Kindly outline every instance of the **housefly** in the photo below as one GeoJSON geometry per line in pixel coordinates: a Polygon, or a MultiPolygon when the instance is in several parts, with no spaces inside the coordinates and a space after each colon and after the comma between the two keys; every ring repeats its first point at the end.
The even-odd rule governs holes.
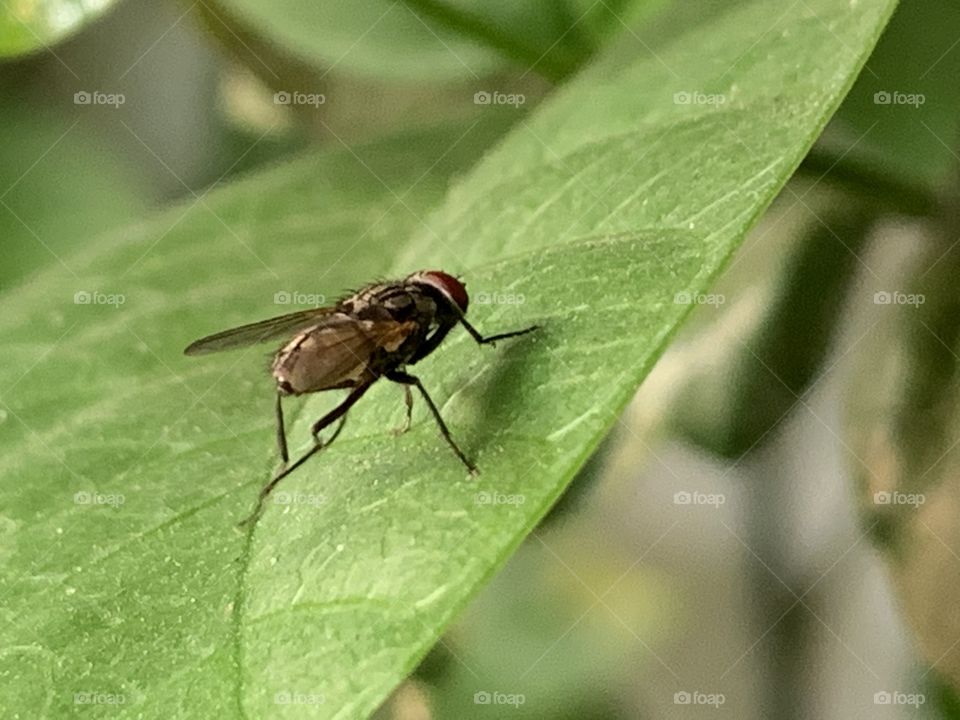
{"type": "Polygon", "coordinates": [[[330,445],[341,432],[349,410],[380,377],[405,386],[406,422],[401,432],[409,429],[413,404],[411,387],[415,387],[424,399],[447,443],[472,475],[478,471],[455,442],[438,409],[419,378],[407,372],[407,367],[415,364],[435,350],[455,326],[460,323],[478,344],[485,345],[531,332],[536,326],[485,337],[467,321],[468,296],[463,282],[443,271],[419,271],[400,280],[372,283],[329,306],[299,311],[216,333],[193,342],[184,351],[186,355],[199,355],[247,346],[259,342],[289,338],[274,354],[270,370],[276,383],[276,436],[282,464],[280,470],[262,489],[252,519],[258,516],[265,499],[280,481],[316,453],[330,445]],[[291,465],[289,461],[282,405],[282,398],[335,389],[350,390],[344,400],[312,425],[313,446],[291,465]],[[319,434],[334,423],[338,424],[325,442],[319,434]]]}

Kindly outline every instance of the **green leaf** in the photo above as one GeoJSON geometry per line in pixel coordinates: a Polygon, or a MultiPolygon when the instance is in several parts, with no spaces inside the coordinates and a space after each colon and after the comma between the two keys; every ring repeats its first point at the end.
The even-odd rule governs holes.
{"type": "Polygon", "coordinates": [[[117,0],[40,0],[25,2],[12,1],[0,4],[0,57],[10,57],[37,51],[55,44],[97,18],[109,9],[117,0]]]}
{"type": "MultiPolygon", "coordinates": [[[[442,209],[425,218],[450,176],[486,145],[462,130],[310,158],[246,180],[101,241],[69,262],[74,277],[55,267],[3,302],[0,329],[7,360],[0,368],[1,448],[8,477],[0,499],[2,630],[0,705],[35,715],[72,713],[77,692],[124,696],[124,705],[95,706],[126,717],[365,717],[422,657],[457,612],[535,526],[612,425],[688,310],[675,296],[702,292],[803,156],[846,91],[893,6],[887,1],[810,0],[785,11],[760,0],[738,4],[649,54],[627,33],[621,46],[522,124],[451,190],[442,209]],[[181,357],[181,348],[197,336],[278,311],[271,303],[277,292],[331,295],[379,274],[405,272],[422,266],[464,273],[474,300],[470,319],[486,333],[541,322],[539,334],[480,350],[460,331],[417,369],[459,441],[482,469],[479,479],[467,477],[419,402],[412,432],[397,439],[389,431],[403,416],[402,392],[381,383],[358,405],[338,442],[285,481],[255,528],[236,529],[273,467],[272,392],[261,349],[202,359],[181,357]],[[723,105],[675,103],[675,92],[724,96],[723,105]],[[99,292],[95,304],[72,304],[77,291],[99,292]],[[281,704],[288,692],[307,704],[281,704]]],[[[317,395],[287,408],[292,447],[305,450],[309,424],[337,399],[317,395]]]]}
{"type": "Polygon", "coordinates": [[[390,245],[411,232],[424,208],[440,200],[452,173],[472,161],[502,127],[497,122],[405,137],[355,150],[310,157],[261,174],[103,238],[4,297],[0,325],[7,360],[0,381],[0,443],[4,449],[5,478],[0,516],[0,648],[0,706],[37,716],[73,714],[76,692],[123,696],[125,703],[100,706],[153,716],[208,716],[225,708],[240,716],[237,605],[245,539],[234,527],[272,463],[270,445],[252,441],[270,421],[269,389],[262,372],[264,349],[214,362],[192,362],[181,355],[182,346],[201,331],[292,308],[274,305],[275,292],[336,292],[347,282],[387,271],[390,245]],[[112,658],[91,674],[86,658],[112,658]]]}
{"type": "Polygon", "coordinates": [[[6,290],[38,268],[47,264],[58,263],[61,256],[69,254],[71,248],[123,222],[130,222],[141,210],[142,202],[124,173],[113,164],[104,161],[110,151],[96,144],[76,123],[63,124],[25,107],[11,97],[5,97],[0,117],[7,141],[0,145],[0,235],[4,240],[3,262],[0,266],[0,289],[6,290]],[[43,197],[57,197],[56,212],[51,212],[49,205],[36,201],[43,197]],[[62,190],[64,176],[80,180],[71,184],[68,193],[62,190]]]}

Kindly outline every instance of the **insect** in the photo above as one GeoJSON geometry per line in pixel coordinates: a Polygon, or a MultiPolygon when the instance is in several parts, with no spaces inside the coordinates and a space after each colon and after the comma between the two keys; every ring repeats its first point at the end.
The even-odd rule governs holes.
{"type": "Polygon", "coordinates": [[[349,410],[381,376],[405,387],[406,422],[399,432],[410,428],[413,404],[412,386],[422,395],[448,445],[472,475],[478,470],[456,444],[438,409],[419,378],[407,372],[407,367],[415,364],[434,351],[457,324],[461,324],[479,345],[491,345],[499,340],[520,336],[538,329],[538,325],[484,337],[465,317],[469,302],[464,283],[443,271],[418,271],[400,280],[372,283],[329,306],[295,312],[216,333],[193,342],[183,351],[187,355],[199,355],[247,346],[264,341],[289,338],[274,354],[270,371],[276,382],[276,436],[282,465],[279,471],[260,491],[255,512],[244,523],[257,517],[267,496],[281,480],[338,437],[349,410]],[[315,444],[291,465],[289,460],[282,404],[283,397],[344,388],[350,391],[340,404],[316,421],[311,429],[315,444]],[[320,432],[337,421],[337,426],[326,442],[320,438],[320,432]]]}

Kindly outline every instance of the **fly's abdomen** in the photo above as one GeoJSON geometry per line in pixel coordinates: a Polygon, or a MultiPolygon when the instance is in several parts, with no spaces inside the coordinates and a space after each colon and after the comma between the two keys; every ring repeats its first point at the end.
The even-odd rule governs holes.
{"type": "Polygon", "coordinates": [[[272,371],[281,391],[290,394],[301,394],[336,388],[352,387],[364,382],[368,382],[403,362],[408,355],[400,350],[412,337],[416,337],[420,326],[416,321],[399,322],[394,320],[363,320],[344,314],[336,314],[325,322],[303,331],[278,351],[274,359],[272,371]]]}
{"type": "Polygon", "coordinates": [[[291,394],[301,394],[356,385],[358,381],[366,377],[371,348],[367,339],[355,331],[346,334],[340,327],[318,327],[303,332],[278,351],[273,362],[272,373],[281,389],[291,394]]]}

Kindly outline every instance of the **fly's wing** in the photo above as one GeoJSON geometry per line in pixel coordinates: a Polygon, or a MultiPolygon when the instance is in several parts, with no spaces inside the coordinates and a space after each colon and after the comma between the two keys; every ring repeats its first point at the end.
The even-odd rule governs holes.
{"type": "Polygon", "coordinates": [[[324,307],[304,310],[233,328],[199,339],[183,350],[186,355],[198,355],[228,350],[289,336],[296,332],[328,320],[336,315],[332,307],[324,307]]]}
{"type": "Polygon", "coordinates": [[[360,320],[338,312],[326,322],[308,330],[300,337],[296,338],[278,354],[273,370],[275,377],[284,382],[297,394],[355,385],[361,381],[372,380],[382,368],[371,368],[370,362],[377,350],[394,351],[416,330],[417,323],[412,321],[400,322],[393,320],[360,320]]]}

